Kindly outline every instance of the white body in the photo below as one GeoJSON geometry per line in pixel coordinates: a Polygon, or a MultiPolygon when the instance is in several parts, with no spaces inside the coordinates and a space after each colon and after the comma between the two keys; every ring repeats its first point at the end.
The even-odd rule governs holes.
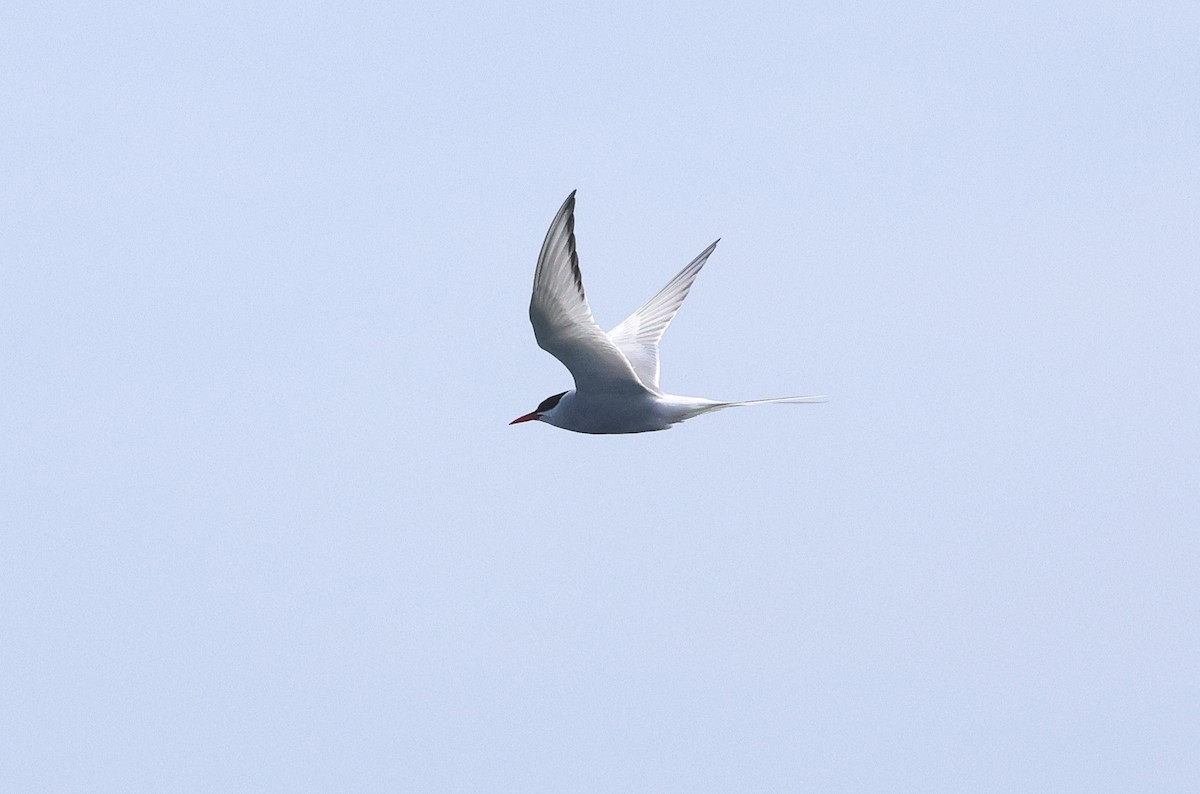
{"type": "Polygon", "coordinates": [[[635,433],[662,430],[697,415],[729,407],[770,403],[819,403],[825,398],[811,396],[735,402],[725,402],[666,394],[659,389],[659,341],[685,298],[699,272],[717,245],[715,241],[642,307],[606,335],[594,321],[584,293],[574,238],[574,191],[560,208],[548,231],[539,256],[530,308],[530,317],[539,346],[559,359],[572,373],[577,388],[545,400],[539,409],[516,419],[513,423],[537,420],[572,431],[596,434],[635,433]]]}
{"type": "Polygon", "coordinates": [[[541,415],[540,420],[558,427],[583,433],[600,434],[634,433],[662,430],[684,420],[709,410],[715,410],[721,404],[705,399],[653,393],[647,391],[630,395],[600,394],[582,394],[572,390],[567,392],[553,409],[541,415]]]}
{"type": "Polygon", "coordinates": [[[777,403],[804,403],[823,402],[825,398],[817,396],[781,398],[734,402],[722,402],[701,398],[649,392],[629,396],[582,394],[572,390],[567,392],[553,409],[538,416],[539,420],[561,428],[583,433],[598,434],[638,433],[668,429],[675,424],[702,414],[731,407],[777,403]]]}

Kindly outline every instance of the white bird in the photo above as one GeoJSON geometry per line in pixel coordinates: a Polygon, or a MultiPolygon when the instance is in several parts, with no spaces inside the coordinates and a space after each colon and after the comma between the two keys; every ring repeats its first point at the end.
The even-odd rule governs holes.
{"type": "Polygon", "coordinates": [[[713,242],[641,308],[605,335],[594,319],[585,296],[578,261],[574,231],[575,191],[571,192],[551,223],[538,257],[529,314],[538,345],[563,363],[574,377],[575,389],[547,397],[531,412],[513,420],[512,424],[537,420],[571,431],[595,434],[635,433],[662,430],[692,417],[730,407],[776,403],[811,403],[825,401],[823,396],[805,396],[730,402],[667,394],[659,388],[658,343],[689,292],[696,277],[720,240],[713,242]]]}

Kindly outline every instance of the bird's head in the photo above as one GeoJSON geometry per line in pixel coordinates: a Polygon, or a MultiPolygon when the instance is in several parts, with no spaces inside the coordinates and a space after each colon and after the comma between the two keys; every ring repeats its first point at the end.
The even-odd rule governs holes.
{"type": "Polygon", "coordinates": [[[534,411],[517,418],[510,423],[510,425],[525,422],[537,420],[542,420],[553,413],[560,401],[567,392],[563,392],[551,396],[542,401],[534,411]]]}

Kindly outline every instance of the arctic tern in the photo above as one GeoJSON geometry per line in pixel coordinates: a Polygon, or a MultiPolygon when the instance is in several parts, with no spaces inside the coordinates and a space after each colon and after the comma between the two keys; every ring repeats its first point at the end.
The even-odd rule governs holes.
{"type": "Polygon", "coordinates": [[[695,279],[720,240],[709,245],[647,303],[606,334],[596,324],[584,293],[574,234],[575,191],[571,192],[551,223],[538,258],[529,313],[537,344],[565,365],[574,378],[576,388],[547,397],[533,410],[510,423],[541,421],[571,431],[594,434],[618,434],[657,431],[702,414],[731,407],[778,403],[823,403],[824,396],[804,396],[729,402],[666,394],[659,387],[659,341],[685,299],[695,279]]]}

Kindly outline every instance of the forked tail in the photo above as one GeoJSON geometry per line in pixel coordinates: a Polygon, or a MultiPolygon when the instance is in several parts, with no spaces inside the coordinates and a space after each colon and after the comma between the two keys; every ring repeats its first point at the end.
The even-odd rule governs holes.
{"type": "Polygon", "coordinates": [[[812,403],[822,403],[827,401],[826,396],[797,396],[793,397],[772,398],[746,401],[722,402],[717,403],[716,408],[748,406],[764,404],[781,403],[801,404],[812,403]]]}
{"type": "Polygon", "coordinates": [[[828,401],[825,396],[797,396],[793,397],[774,398],[744,401],[718,402],[712,402],[696,407],[686,418],[690,418],[698,415],[731,407],[737,407],[770,404],[798,404],[821,403],[828,401]]]}

